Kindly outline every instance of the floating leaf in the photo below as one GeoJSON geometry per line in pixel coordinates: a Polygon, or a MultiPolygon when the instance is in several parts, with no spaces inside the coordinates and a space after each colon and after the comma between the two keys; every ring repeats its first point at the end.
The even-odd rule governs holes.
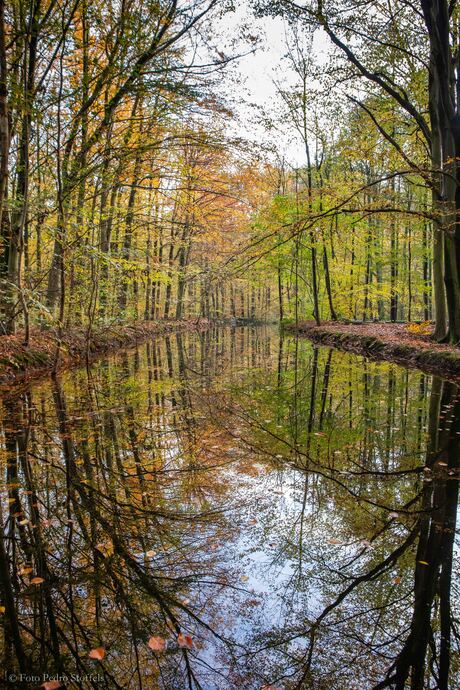
{"type": "Polygon", "coordinates": [[[50,680],[52,681],[47,681],[42,684],[41,687],[42,687],[46,690],[56,690],[59,688],[63,687],[60,681],[58,680],[50,680]]]}
{"type": "Polygon", "coordinates": [[[241,577],[240,575],[240,581],[243,582],[247,582],[249,579],[250,578],[246,575],[242,575],[241,577]]]}
{"type": "Polygon", "coordinates": [[[332,538],[328,540],[329,545],[330,544],[339,545],[343,543],[341,540],[334,538],[332,538]]]}
{"type": "Polygon", "coordinates": [[[153,558],[156,554],[157,553],[153,550],[150,550],[145,553],[146,557],[151,558],[153,558]]]}
{"type": "Polygon", "coordinates": [[[102,647],[92,649],[89,653],[89,657],[96,660],[100,661],[104,658],[106,653],[104,648],[102,647]]]}
{"type": "Polygon", "coordinates": [[[192,649],[193,645],[193,640],[191,636],[180,633],[177,638],[177,642],[180,647],[185,648],[192,649]]]}
{"type": "Polygon", "coordinates": [[[157,652],[161,652],[165,651],[166,647],[166,641],[164,638],[157,636],[152,636],[147,643],[150,649],[157,652]]]}
{"type": "Polygon", "coordinates": [[[0,614],[1,614],[5,613],[6,609],[5,606],[0,606],[0,614]]]}
{"type": "Polygon", "coordinates": [[[29,574],[33,572],[33,568],[31,567],[24,567],[19,570],[19,574],[24,575],[25,575],[29,574]]]}
{"type": "Polygon", "coordinates": [[[44,578],[40,577],[37,576],[37,577],[32,578],[30,581],[31,584],[36,585],[42,584],[44,582],[44,578]]]}
{"type": "Polygon", "coordinates": [[[101,542],[96,545],[96,549],[106,557],[113,555],[114,551],[114,547],[112,542],[105,543],[101,542]]]}
{"type": "Polygon", "coordinates": [[[421,560],[418,561],[418,562],[423,565],[424,565],[428,566],[429,564],[428,562],[421,560]]]}

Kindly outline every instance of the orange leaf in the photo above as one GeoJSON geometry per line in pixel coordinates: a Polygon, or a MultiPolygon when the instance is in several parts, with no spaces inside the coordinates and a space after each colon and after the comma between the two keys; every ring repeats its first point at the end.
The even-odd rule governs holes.
{"type": "Polygon", "coordinates": [[[89,657],[93,659],[101,661],[104,658],[106,653],[104,648],[102,647],[97,647],[99,648],[92,649],[89,653],[89,657]]]}
{"type": "Polygon", "coordinates": [[[44,582],[44,578],[39,577],[35,577],[30,580],[30,582],[31,584],[36,585],[42,584],[44,582]]]}
{"type": "Polygon", "coordinates": [[[148,642],[148,645],[153,651],[162,652],[166,649],[166,640],[158,636],[151,636],[148,642]]]}
{"type": "Polygon", "coordinates": [[[191,636],[180,633],[178,636],[177,641],[179,646],[185,648],[192,649],[193,645],[193,641],[191,637],[191,636]]]}
{"type": "Polygon", "coordinates": [[[57,690],[57,689],[62,687],[61,681],[57,680],[50,680],[52,681],[47,681],[42,684],[41,687],[42,687],[46,690],[57,690]]]}

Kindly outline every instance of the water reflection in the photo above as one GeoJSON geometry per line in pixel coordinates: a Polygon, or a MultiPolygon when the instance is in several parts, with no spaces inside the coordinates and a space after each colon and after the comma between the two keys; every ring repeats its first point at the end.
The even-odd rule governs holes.
{"type": "Polygon", "coordinates": [[[454,568],[460,432],[460,400],[457,385],[424,374],[279,337],[275,330],[224,329],[213,332],[164,338],[82,370],[34,386],[3,399],[1,518],[4,538],[0,548],[2,651],[6,687],[37,688],[50,675],[59,674],[63,688],[254,690],[267,686],[282,690],[394,688],[459,688],[458,570],[454,568]]]}

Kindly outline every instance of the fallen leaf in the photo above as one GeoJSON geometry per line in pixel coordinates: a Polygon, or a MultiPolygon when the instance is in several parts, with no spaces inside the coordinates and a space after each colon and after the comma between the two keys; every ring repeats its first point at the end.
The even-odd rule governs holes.
{"type": "Polygon", "coordinates": [[[180,633],[177,638],[177,642],[180,647],[185,648],[192,649],[193,645],[193,641],[191,636],[180,633]]]}
{"type": "Polygon", "coordinates": [[[56,690],[59,688],[63,687],[60,681],[58,680],[50,680],[52,681],[47,681],[42,684],[41,687],[42,687],[46,690],[56,690]]]}
{"type": "Polygon", "coordinates": [[[421,561],[418,561],[420,564],[428,566],[429,564],[428,562],[420,560],[421,561]]]}
{"type": "Polygon", "coordinates": [[[240,581],[243,582],[247,582],[249,579],[250,578],[246,575],[242,575],[241,577],[240,575],[240,581]]]}
{"type": "Polygon", "coordinates": [[[31,584],[36,585],[42,584],[44,582],[44,578],[39,577],[35,577],[30,580],[30,582],[31,584]]]}
{"type": "Polygon", "coordinates": [[[102,647],[92,649],[89,653],[89,657],[92,659],[98,660],[100,661],[104,658],[106,653],[104,648],[102,647]]]}
{"type": "Polygon", "coordinates": [[[153,558],[156,554],[157,553],[153,550],[150,550],[145,553],[146,557],[151,558],[153,558]]]}
{"type": "Polygon", "coordinates": [[[394,583],[398,585],[401,581],[401,577],[397,576],[398,577],[395,577],[393,581],[394,581],[394,583]]]}
{"type": "Polygon", "coordinates": [[[1,614],[5,613],[6,609],[5,606],[0,606],[0,614],[1,614]]]}
{"type": "Polygon", "coordinates": [[[19,570],[19,574],[24,575],[31,574],[29,573],[33,572],[33,568],[31,567],[24,567],[19,570]]]}
{"type": "Polygon", "coordinates": [[[335,538],[332,538],[328,540],[328,543],[331,544],[338,545],[342,544],[342,541],[335,538]]]}
{"type": "Polygon", "coordinates": [[[151,636],[147,644],[151,650],[158,652],[163,652],[166,648],[166,640],[158,636],[151,636]]]}
{"type": "Polygon", "coordinates": [[[96,549],[106,557],[113,555],[114,551],[114,547],[112,542],[105,543],[101,542],[96,545],[96,549]]]}

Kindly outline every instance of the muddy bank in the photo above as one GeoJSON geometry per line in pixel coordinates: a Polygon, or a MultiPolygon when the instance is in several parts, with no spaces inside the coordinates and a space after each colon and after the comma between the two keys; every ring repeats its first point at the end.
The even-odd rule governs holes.
{"type": "Polygon", "coordinates": [[[55,331],[32,331],[28,345],[24,345],[24,334],[20,333],[12,336],[0,336],[0,385],[3,389],[10,384],[52,373],[54,371],[82,364],[103,355],[125,347],[129,347],[157,335],[179,332],[205,330],[211,323],[204,319],[195,319],[186,321],[148,322],[138,322],[130,324],[120,324],[108,326],[103,329],[94,330],[87,340],[87,331],[83,329],[69,331],[63,334],[60,344],[55,331]],[[59,348],[59,353],[56,364],[56,356],[59,348]]]}
{"type": "Polygon", "coordinates": [[[292,323],[284,327],[287,332],[300,334],[307,337],[314,342],[335,347],[371,358],[385,360],[409,367],[414,367],[426,372],[447,378],[460,379],[460,349],[450,345],[438,344],[430,340],[429,334],[424,334],[411,331],[405,324],[351,324],[327,322],[318,327],[314,322],[300,322],[296,325],[292,323]]]}

